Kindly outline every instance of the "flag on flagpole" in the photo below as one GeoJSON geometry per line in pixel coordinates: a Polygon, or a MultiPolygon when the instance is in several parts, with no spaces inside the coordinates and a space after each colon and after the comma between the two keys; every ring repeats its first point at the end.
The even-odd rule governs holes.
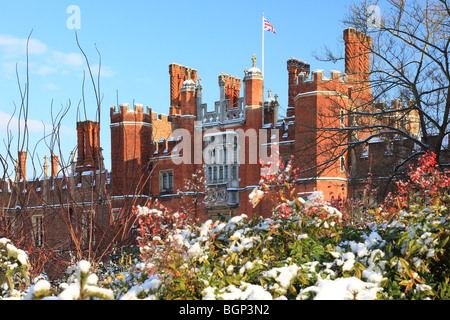
{"type": "MultiPolygon", "coordinates": [[[[263,22],[262,25],[262,74],[264,78],[264,32],[267,31],[272,32],[270,33],[276,34],[275,30],[274,28],[264,16],[264,13],[262,13],[263,20],[261,21],[263,22]]],[[[263,100],[264,98],[264,89],[263,90],[263,100]]],[[[263,83],[263,88],[264,88],[264,84],[263,83]]]]}
{"type": "Polygon", "coordinates": [[[264,31],[268,31],[274,34],[276,34],[276,33],[273,26],[269,23],[267,19],[263,17],[263,21],[264,31]]]}

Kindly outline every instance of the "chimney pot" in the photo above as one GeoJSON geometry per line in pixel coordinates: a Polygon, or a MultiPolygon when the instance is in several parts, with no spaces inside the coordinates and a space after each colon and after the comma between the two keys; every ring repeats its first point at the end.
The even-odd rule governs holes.
{"type": "Polygon", "coordinates": [[[21,151],[19,151],[18,156],[18,161],[19,179],[22,180],[26,180],[26,164],[27,152],[21,151]]]}
{"type": "Polygon", "coordinates": [[[55,178],[57,176],[58,170],[58,163],[59,157],[56,155],[52,155],[51,158],[51,166],[52,178],[55,178]]]}

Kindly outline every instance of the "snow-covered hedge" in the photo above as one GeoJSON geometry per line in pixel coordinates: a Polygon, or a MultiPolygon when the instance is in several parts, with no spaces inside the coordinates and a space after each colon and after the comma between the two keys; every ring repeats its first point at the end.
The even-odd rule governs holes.
{"type": "MultiPolygon", "coordinates": [[[[159,272],[160,287],[146,297],[154,299],[162,298],[169,299],[185,298],[202,299],[448,299],[450,295],[450,268],[449,231],[450,177],[438,170],[433,154],[427,154],[420,161],[417,167],[411,167],[409,181],[400,182],[398,192],[389,196],[383,205],[375,209],[364,209],[364,223],[354,223],[343,213],[323,201],[322,192],[315,192],[305,200],[294,195],[289,184],[289,170],[263,178],[261,186],[252,192],[249,199],[255,206],[267,194],[271,193],[271,198],[275,199],[273,215],[270,219],[253,218],[249,222],[245,214],[231,218],[228,222],[207,222],[200,226],[180,229],[174,228],[169,230],[165,239],[157,239],[161,248],[170,243],[170,247],[177,247],[176,251],[166,251],[164,269],[159,272]],[[285,191],[271,188],[274,184],[287,186],[285,191]]],[[[147,208],[138,208],[139,218],[146,219],[147,208]]],[[[164,216],[165,212],[159,211],[157,216],[164,216]]],[[[153,264],[147,255],[146,263],[153,264]]]]}
{"type": "MultiPolygon", "coordinates": [[[[200,225],[188,223],[181,213],[172,213],[161,206],[157,208],[139,207],[135,209],[140,223],[140,257],[124,253],[110,265],[96,266],[97,274],[90,273],[88,262],[82,261],[75,267],[73,275],[63,287],[52,288],[47,281],[38,281],[26,291],[26,299],[278,299],[450,299],[450,269],[449,230],[450,180],[445,174],[438,171],[432,155],[426,155],[417,168],[411,168],[410,181],[399,183],[399,191],[389,196],[384,204],[374,209],[365,209],[365,223],[353,223],[345,213],[324,202],[322,192],[315,192],[305,200],[291,191],[274,193],[281,195],[274,203],[273,217],[266,219],[256,217],[249,219],[244,213],[224,222],[207,221],[200,225]]],[[[260,199],[274,190],[263,183],[262,187],[252,192],[250,201],[257,206],[260,199]]]]}
{"type": "Polygon", "coordinates": [[[1,238],[0,241],[0,297],[5,296],[15,298],[20,298],[20,292],[16,290],[16,285],[24,282],[26,285],[28,282],[27,274],[28,266],[28,256],[24,251],[15,247],[9,239],[1,238]]]}

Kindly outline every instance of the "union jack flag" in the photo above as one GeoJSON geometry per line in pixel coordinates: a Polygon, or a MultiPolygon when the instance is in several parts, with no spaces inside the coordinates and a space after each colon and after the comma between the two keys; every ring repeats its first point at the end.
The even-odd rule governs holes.
{"type": "Polygon", "coordinates": [[[276,34],[276,33],[273,26],[270,24],[266,18],[263,18],[264,27],[264,31],[268,31],[272,33],[276,34]]]}

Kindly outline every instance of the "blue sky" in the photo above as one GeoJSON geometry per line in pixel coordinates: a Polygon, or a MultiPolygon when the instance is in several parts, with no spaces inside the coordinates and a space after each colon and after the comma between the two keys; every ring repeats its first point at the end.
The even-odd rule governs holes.
{"type": "MultiPolygon", "coordinates": [[[[7,138],[5,124],[14,111],[14,104],[20,107],[20,95],[16,75],[17,66],[22,87],[26,81],[25,41],[32,29],[29,59],[30,92],[29,101],[30,136],[29,153],[35,152],[35,165],[51,152],[42,140],[34,150],[37,140],[43,136],[45,122],[47,134],[51,127],[51,113],[55,116],[62,107],[71,106],[63,120],[61,132],[62,152],[67,162],[71,150],[76,147],[76,131],[77,107],[81,98],[82,78],[86,65],[76,44],[74,30],[67,28],[67,21],[72,15],[66,11],[71,4],[80,8],[80,28],[77,32],[80,43],[89,58],[91,66],[95,69],[99,62],[95,45],[102,55],[102,74],[100,88],[103,97],[101,112],[101,142],[104,152],[106,166],[110,170],[110,146],[109,109],[117,103],[117,91],[119,103],[141,103],[159,113],[168,114],[170,92],[168,66],[174,62],[197,69],[204,89],[203,99],[210,109],[219,98],[218,75],[223,72],[243,78],[244,69],[250,67],[253,53],[258,57],[257,64],[261,69],[261,20],[262,12],[275,28],[277,35],[265,32],[265,87],[278,94],[282,109],[287,105],[287,77],[286,62],[291,56],[310,63],[312,69],[344,70],[343,62],[334,64],[315,61],[313,54],[322,50],[325,45],[334,50],[343,50],[342,37],[343,26],[341,22],[350,4],[350,0],[318,0],[246,1],[242,0],[214,1],[171,1],[118,0],[102,1],[51,0],[33,1],[1,1],[0,10],[0,152],[5,153],[4,142],[7,138]]],[[[86,79],[86,104],[88,120],[96,120],[95,102],[90,81],[86,79]]],[[[41,168],[32,169],[29,164],[27,178],[41,175],[41,168]]],[[[14,139],[12,149],[13,155],[17,154],[17,134],[13,131],[14,139]]],[[[18,121],[13,118],[12,129],[18,121]]]]}

